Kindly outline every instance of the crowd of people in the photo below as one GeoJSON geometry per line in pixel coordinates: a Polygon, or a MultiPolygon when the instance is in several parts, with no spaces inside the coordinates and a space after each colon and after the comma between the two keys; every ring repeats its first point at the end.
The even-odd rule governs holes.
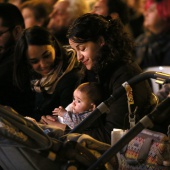
{"type": "MultiPolygon", "coordinates": [[[[106,100],[125,82],[144,71],[147,67],[156,66],[170,66],[170,0],[146,0],[141,2],[140,7],[128,0],[59,0],[47,1],[29,0],[21,1],[10,0],[0,3],[0,104],[10,106],[20,114],[24,116],[29,116],[41,123],[55,126],[61,128],[66,134],[88,116],[97,106],[101,102],[106,100]],[[59,121],[59,117],[62,117],[63,121],[59,121]],[[99,84],[101,92],[97,89],[99,84]]],[[[110,144],[111,140],[111,132],[113,128],[126,129],[130,129],[129,118],[129,109],[126,93],[116,99],[110,107],[108,112],[103,114],[85,129],[82,133],[87,134],[100,141],[110,144]]],[[[132,85],[134,102],[131,108],[136,123],[143,117],[152,111],[155,107],[157,103],[149,82],[146,80],[132,85]]],[[[170,91],[169,84],[164,87],[168,90],[161,89],[161,96],[167,97],[170,91]]],[[[165,132],[160,126],[156,130],[165,132]]]]}

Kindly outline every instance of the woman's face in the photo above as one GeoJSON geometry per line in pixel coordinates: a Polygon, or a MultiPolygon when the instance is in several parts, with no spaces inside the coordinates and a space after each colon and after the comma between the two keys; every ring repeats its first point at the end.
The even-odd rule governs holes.
{"type": "Polygon", "coordinates": [[[156,3],[153,3],[153,5],[152,3],[144,13],[144,27],[150,31],[156,34],[162,31],[163,26],[164,28],[164,23],[162,18],[160,18],[160,17],[157,10],[156,3]]]}
{"type": "Polygon", "coordinates": [[[78,61],[82,62],[88,70],[91,70],[93,67],[96,60],[96,55],[97,57],[98,52],[101,47],[100,43],[95,43],[91,41],[84,43],[77,43],[73,42],[70,38],[69,40],[69,43],[72,48],[77,52],[77,57],[78,61]]]}
{"type": "Polygon", "coordinates": [[[43,76],[45,76],[53,69],[55,57],[55,51],[53,46],[51,45],[28,45],[27,56],[28,61],[34,71],[42,75],[43,76]]]}

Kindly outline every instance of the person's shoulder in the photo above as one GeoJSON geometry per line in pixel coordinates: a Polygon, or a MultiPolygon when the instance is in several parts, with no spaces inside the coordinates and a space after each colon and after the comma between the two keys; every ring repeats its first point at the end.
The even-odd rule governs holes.
{"type": "Polygon", "coordinates": [[[77,68],[73,68],[73,69],[63,76],[60,80],[58,84],[65,84],[65,86],[68,86],[72,84],[75,84],[79,81],[80,77],[80,70],[77,68]]]}
{"type": "Polygon", "coordinates": [[[71,71],[64,75],[62,79],[64,79],[62,80],[69,83],[73,82],[71,83],[75,83],[79,81],[80,79],[81,73],[80,75],[80,70],[77,68],[72,69],[71,71]]]}
{"type": "Polygon", "coordinates": [[[132,62],[121,63],[113,73],[113,75],[117,76],[115,77],[119,76],[118,77],[122,75],[127,76],[127,78],[131,78],[130,77],[135,75],[141,73],[142,71],[138,64],[134,61],[130,61],[132,62]]]}
{"type": "Polygon", "coordinates": [[[135,39],[135,44],[138,45],[143,44],[147,44],[149,40],[149,36],[150,38],[149,33],[145,32],[141,34],[135,39]]]}

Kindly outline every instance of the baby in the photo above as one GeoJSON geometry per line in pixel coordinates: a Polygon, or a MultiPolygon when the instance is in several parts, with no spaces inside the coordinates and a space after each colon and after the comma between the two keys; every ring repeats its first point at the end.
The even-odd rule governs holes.
{"type": "Polygon", "coordinates": [[[96,107],[98,105],[101,103],[103,98],[102,91],[99,84],[94,82],[85,82],[87,83],[80,84],[75,90],[73,94],[73,100],[71,104],[66,109],[61,106],[57,108],[54,109],[53,114],[54,115],[58,115],[58,118],[61,122],[61,116],[63,119],[63,123],[67,125],[72,129],[76,126],[88,116],[96,107]]]}

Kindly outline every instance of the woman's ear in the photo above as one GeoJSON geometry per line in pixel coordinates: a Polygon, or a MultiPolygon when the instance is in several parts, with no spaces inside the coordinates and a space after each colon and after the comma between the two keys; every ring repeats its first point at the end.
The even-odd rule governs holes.
{"type": "Polygon", "coordinates": [[[23,30],[22,26],[18,25],[14,27],[16,28],[13,29],[13,35],[14,37],[16,41],[23,30]]]}
{"type": "Polygon", "coordinates": [[[94,111],[96,109],[96,105],[93,103],[91,103],[91,109],[90,107],[89,111],[94,111]]]}
{"type": "Polygon", "coordinates": [[[104,37],[102,36],[100,36],[98,41],[100,46],[102,47],[105,43],[104,37]]]}

